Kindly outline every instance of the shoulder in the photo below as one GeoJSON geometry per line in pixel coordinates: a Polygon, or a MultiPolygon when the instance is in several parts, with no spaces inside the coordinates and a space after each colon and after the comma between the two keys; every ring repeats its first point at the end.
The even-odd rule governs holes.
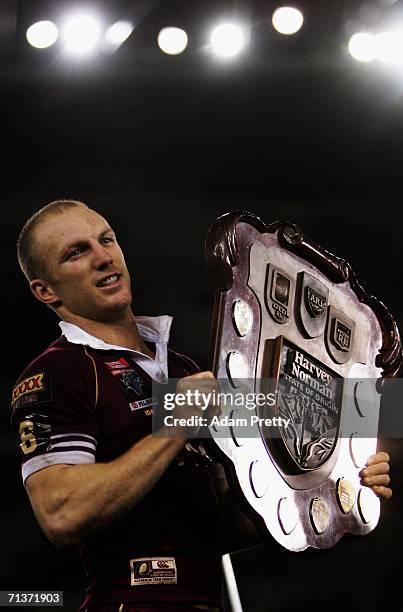
{"type": "Polygon", "coordinates": [[[55,384],[61,383],[69,386],[88,384],[88,380],[92,377],[93,365],[83,346],[70,343],[62,337],[53,343],[27,365],[17,379],[11,393],[11,407],[13,411],[20,406],[30,403],[50,401],[55,384]]]}
{"type": "Polygon", "coordinates": [[[63,370],[67,368],[70,370],[79,370],[84,367],[88,367],[91,362],[85,347],[82,345],[70,343],[63,337],[61,337],[51,344],[41,353],[30,362],[17,379],[17,383],[26,376],[36,371],[42,370],[47,368],[63,370]]]}

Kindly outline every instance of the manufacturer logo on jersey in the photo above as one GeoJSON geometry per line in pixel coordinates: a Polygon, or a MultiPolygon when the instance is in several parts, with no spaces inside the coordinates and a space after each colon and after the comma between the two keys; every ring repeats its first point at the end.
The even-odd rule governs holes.
{"type": "Polygon", "coordinates": [[[130,559],[131,580],[131,586],[151,585],[162,584],[177,584],[177,571],[175,558],[169,557],[160,557],[156,558],[146,558],[130,559]]]}
{"type": "Polygon", "coordinates": [[[33,393],[44,390],[44,386],[43,382],[44,372],[39,373],[31,376],[18,383],[14,388],[12,392],[12,405],[14,405],[20,397],[33,393]]]}

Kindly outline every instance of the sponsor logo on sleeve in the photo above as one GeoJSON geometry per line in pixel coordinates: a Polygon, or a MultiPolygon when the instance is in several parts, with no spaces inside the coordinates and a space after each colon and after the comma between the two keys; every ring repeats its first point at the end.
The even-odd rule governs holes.
{"type": "Polygon", "coordinates": [[[13,407],[19,399],[32,394],[36,394],[45,390],[44,381],[44,372],[40,372],[38,373],[26,378],[18,383],[14,388],[12,392],[12,402],[13,407]]]}

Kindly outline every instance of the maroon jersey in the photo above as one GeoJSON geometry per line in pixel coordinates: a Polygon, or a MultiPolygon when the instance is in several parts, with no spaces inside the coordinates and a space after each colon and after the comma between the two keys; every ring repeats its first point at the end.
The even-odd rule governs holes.
{"type": "MultiPolygon", "coordinates": [[[[200,604],[220,606],[221,596],[221,555],[219,515],[212,470],[207,459],[188,444],[186,449],[176,458],[146,497],[121,519],[81,543],[80,551],[89,582],[84,606],[128,602],[139,603],[156,602],[200,604]]],[[[151,433],[152,407],[151,378],[137,365],[128,352],[113,350],[100,350],[69,342],[62,336],[29,365],[18,381],[12,393],[12,419],[19,432],[23,475],[24,480],[34,472],[54,464],[76,464],[111,461],[125,452],[137,441],[151,433]]],[[[189,358],[168,350],[168,373],[171,378],[181,378],[198,370],[189,358]]]]}

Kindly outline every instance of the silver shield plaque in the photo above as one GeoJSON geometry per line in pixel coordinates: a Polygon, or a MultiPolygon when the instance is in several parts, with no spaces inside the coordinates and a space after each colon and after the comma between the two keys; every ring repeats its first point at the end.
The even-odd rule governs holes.
{"type": "Polygon", "coordinates": [[[259,527],[288,550],[299,551],[309,548],[330,548],[346,533],[363,535],[374,529],[380,517],[379,499],[361,483],[360,472],[367,458],[376,451],[380,399],[383,379],[397,376],[402,363],[402,349],[396,323],[381,302],[366,293],[348,264],[308,239],[299,228],[289,223],[276,222],[268,225],[253,214],[241,211],[224,214],[211,227],[206,240],[206,259],[209,276],[215,289],[215,302],[211,341],[211,368],[224,388],[243,397],[253,396],[252,405],[223,405],[219,424],[210,427],[211,449],[223,464],[229,480],[259,527]],[[258,404],[258,395],[266,401],[258,404]]]}

